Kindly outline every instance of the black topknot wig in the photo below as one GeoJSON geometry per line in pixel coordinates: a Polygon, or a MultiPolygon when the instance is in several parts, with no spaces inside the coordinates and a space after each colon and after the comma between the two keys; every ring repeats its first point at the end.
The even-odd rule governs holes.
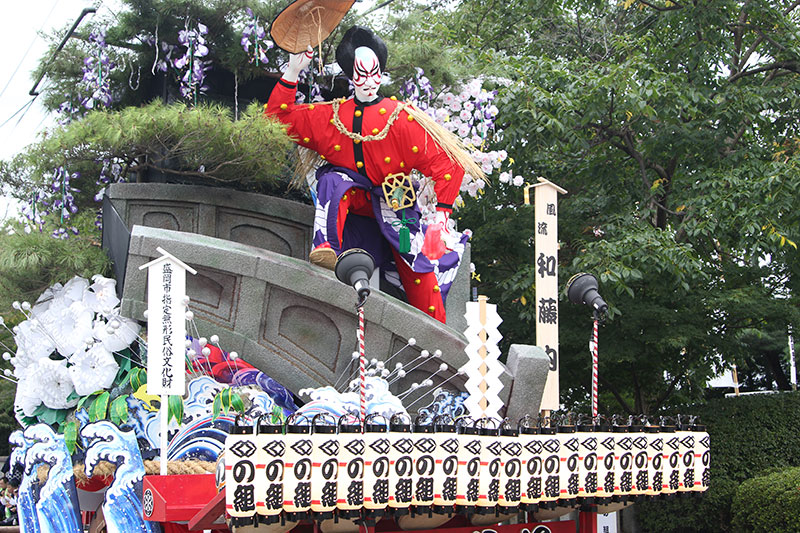
{"type": "Polygon", "coordinates": [[[336,50],[336,60],[342,70],[347,77],[352,79],[353,71],[355,50],[359,47],[364,46],[370,48],[376,55],[379,61],[381,72],[385,71],[386,63],[388,55],[387,47],[381,38],[376,35],[373,31],[367,28],[359,26],[354,26],[347,30],[336,50]]]}

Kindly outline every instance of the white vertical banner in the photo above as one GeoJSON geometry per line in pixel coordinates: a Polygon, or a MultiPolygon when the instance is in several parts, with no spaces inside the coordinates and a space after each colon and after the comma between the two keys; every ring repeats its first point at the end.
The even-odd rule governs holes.
{"type": "Polygon", "coordinates": [[[162,256],[140,267],[148,270],[148,347],[147,370],[147,393],[154,395],[183,395],[185,391],[185,358],[186,270],[195,275],[195,271],[159,247],[158,250],[162,256]]]}
{"type": "MultiPolygon", "coordinates": [[[[559,388],[558,294],[559,290],[558,279],[558,195],[568,192],[540,176],[538,183],[529,187],[534,189],[535,279],[536,333],[536,345],[542,348],[550,359],[550,366],[542,399],[540,410],[557,410],[560,404],[559,388]]],[[[529,204],[528,187],[525,192],[525,201],[529,204]]]]}

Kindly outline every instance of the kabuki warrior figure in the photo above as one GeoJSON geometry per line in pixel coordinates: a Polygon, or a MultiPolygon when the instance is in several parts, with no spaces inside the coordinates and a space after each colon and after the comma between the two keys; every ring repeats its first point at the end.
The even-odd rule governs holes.
{"type": "Polygon", "coordinates": [[[343,72],[353,81],[355,97],[313,104],[295,105],[298,75],[311,63],[313,50],[291,55],[286,69],[271,94],[264,112],[288,126],[288,133],[300,146],[313,150],[326,163],[317,170],[317,199],[311,262],[332,269],[339,254],[350,248],[362,248],[371,253],[385,281],[404,291],[410,304],[443,323],[446,318],[444,304],[447,293],[454,279],[468,238],[447,225],[466,170],[475,178],[484,177],[458,139],[412,105],[378,95],[387,59],[387,47],[370,29],[356,26],[348,30],[336,50],[336,59],[343,72]],[[410,172],[415,169],[433,180],[437,203],[434,221],[430,225],[422,223],[410,172]]]}

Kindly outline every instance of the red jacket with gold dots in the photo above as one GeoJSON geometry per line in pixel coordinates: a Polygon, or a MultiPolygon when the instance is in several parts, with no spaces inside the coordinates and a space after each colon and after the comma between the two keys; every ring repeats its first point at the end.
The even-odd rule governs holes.
{"type": "MultiPolygon", "coordinates": [[[[453,203],[458,195],[464,172],[463,168],[451,159],[424,129],[405,110],[401,111],[383,139],[359,142],[339,131],[333,121],[333,106],[329,103],[295,105],[296,85],[281,79],[275,86],[265,107],[265,114],[274,117],[288,126],[288,132],[295,142],[316,152],[331,164],[354,170],[369,178],[374,185],[380,185],[386,176],[402,172],[408,174],[413,168],[433,179],[439,210],[451,211],[453,203]]],[[[380,134],[386,128],[389,118],[398,105],[396,99],[379,97],[371,103],[361,104],[352,99],[341,102],[339,109],[339,119],[346,130],[364,136],[380,134]]]]}

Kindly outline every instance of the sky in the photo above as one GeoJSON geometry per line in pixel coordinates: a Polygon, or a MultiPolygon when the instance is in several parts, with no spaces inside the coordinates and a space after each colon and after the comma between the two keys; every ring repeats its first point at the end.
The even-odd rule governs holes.
{"type": "MultiPolygon", "coordinates": [[[[54,123],[53,114],[47,114],[36,99],[27,111],[19,111],[33,99],[29,94],[34,82],[32,72],[40,59],[47,51],[46,41],[37,33],[41,30],[48,34],[55,28],[70,27],[85,7],[95,7],[103,2],[88,0],[27,0],[23,2],[4,2],[0,24],[0,107],[0,159],[8,160],[25,147],[37,140],[37,133],[54,123]]],[[[4,193],[0,203],[0,220],[13,213],[13,205],[4,193]]],[[[47,83],[46,77],[40,87],[47,83]]]]}

